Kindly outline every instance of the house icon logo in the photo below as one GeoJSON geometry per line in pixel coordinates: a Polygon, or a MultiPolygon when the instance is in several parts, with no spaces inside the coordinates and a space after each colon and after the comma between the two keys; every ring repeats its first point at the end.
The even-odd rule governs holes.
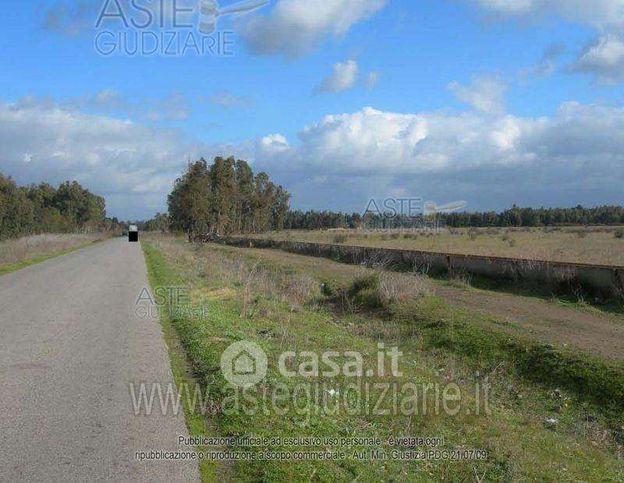
{"type": "Polygon", "coordinates": [[[245,387],[253,386],[263,380],[266,376],[268,364],[266,353],[256,344],[248,341],[241,341],[231,344],[223,353],[221,359],[221,369],[224,376],[227,381],[236,386],[245,387]]]}

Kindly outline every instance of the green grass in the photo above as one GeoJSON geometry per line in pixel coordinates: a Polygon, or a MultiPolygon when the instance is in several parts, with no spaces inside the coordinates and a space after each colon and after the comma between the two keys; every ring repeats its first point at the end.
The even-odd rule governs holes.
{"type": "Polygon", "coordinates": [[[403,323],[419,327],[425,346],[429,348],[441,348],[459,354],[478,368],[482,369],[496,363],[507,362],[518,375],[540,384],[566,388],[581,401],[587,401],[613,419],[613,427],[620,429],[624,421],[624,364],[604,361],[578,351],[564,350],[545,344],[540,344],[518,335],[511,336],[508,332],[497,331],[485,326],[468,311],[447,307],[439,298],[432,298],[396,308],[395,317],[403,323]]]}
{"type": "MultiPolygon", "coordinates": [[[[183,347],[180,338],[165,310],[159,315],[164,336],[168,349],[175,384],[179,389],[183,384],[192,387],[199,382],[192,369],[192,363],[189,359],[183,347]]],[[[150,243],[141,242],[148,270],[148,277],[151,287],[179,286],[181,280],[167,264],[162,254],[157,251],[150,243]]],[[[187,398],[183,398],[183,404],[187,426],[190,436],[204,436],[210,434],[214,436],[216,431],[210,424],[209,420],[202,415],[192,411],[187,398]]],[[[224,476],[216,464],[207,461],[203,461],[199,463],[200,476],[203,482],[212,482],[219,481],[219,476],[224,476]]],[[[206,448],[197,448],[201,451],[206,448]]]]}
{"type": "MultiPolygon", "coordinates": [[[[293,387],[305,379],[285,377],[275,369],[278,355],[286,350],[355,352],[375,356],[379,340],[404,352],[401,368],[404,380],[444,384],[453,381],[466,390],[475,382],[487,379],[492,385],[492,414],[445,414],[378,416],[367,414],[297,414],[295,406],[287,402],[288,414],[259,411],[249,414],[239,410],[222,413],[210,419],[211,426],[197,419],[190,422],[191,434],[278,436],[443,436],[446,448],[482,448],[490,452],[488,461],[445,463],[436,462],[360,461],[355,460],[299,463],[259,462],[236,462],[227,468],[227,479],[246,481],[387,481],[474,480],[476,473],[490,481],[530,480],[551,481],[621,481],[624,475],[613,436],[605,440],[599,437],[611,421],[594,402],[584,403],[573,389],[557,388],[547,379],[537,384],[523,364],[546,357],[546,364],[564,371],[568,361],[551,360],[549,354],[541,353],[520,358],[506,346],[509,334],[491,335],[474,316],[449,310],[438,300],[425,297],[419,306],[400,305],[381,315],[364,311],[340,315],[322,300],[311,300],[300,308],[287,303],[293,280],[303,274],[297,266],[285,274],[282,266],[259,265],[252,255],[245,255],[240,266],[231,264],[236,252],[203,247],[193,248],[184,242],[143,242],[152,285],[181,285],[191,287],[195,303],[209,303],[210,310],[208,320],[180,318],[165,322],[165,332],[175,328],[175,337],[169,332],[168,340],[179,340],[185,351],[196,379],[218,400],[232,393],[219,370],[221,352],[234,341],[246,340],[258,343],[269,356],[269,374],[258,389],[269,391],[281,383],[293,387]],[[234,272],[253,265],[261,282],[249,288],[234,272]],[[560,422],[554,429],[543,426],[546,417],[556,417],[560,422]],[[243,311],[243,298],[247,298],[248,310],[243,311]]],[[[219,467],[201,469],[206,481],[219,474],[219,467]]],[[[340,385],[348,381],[341,377],[334,381],[323,378],[319,382],[340,385]]],[[[257,452],[260,448],[236,447],[230,449],[257,452]]],[[[571,375],[557,374],[558,382],[571,375]]],[[[176,350],[171,358],[183,358],[176,350]]]]}
{"type": "Polygon", "coordinates": [[[41,263],[50,259],[69,254],[92,245],[103,240],[96,240],[77,245],[68,249],[62,250],[38,257],[30,258],[11,264],[0,265],[0,276],[20,270],[27,267],[41,263]]]}

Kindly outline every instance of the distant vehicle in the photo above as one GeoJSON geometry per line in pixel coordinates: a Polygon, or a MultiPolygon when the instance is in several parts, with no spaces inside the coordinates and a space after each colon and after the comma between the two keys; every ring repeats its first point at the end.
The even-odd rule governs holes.
{"type": "Polygon", "coordinates": [[[130,225],[128,231],[128,238],[129,242],[138,242],[139,235],[138,231],[138,227],[135,225],[130,225]]]}

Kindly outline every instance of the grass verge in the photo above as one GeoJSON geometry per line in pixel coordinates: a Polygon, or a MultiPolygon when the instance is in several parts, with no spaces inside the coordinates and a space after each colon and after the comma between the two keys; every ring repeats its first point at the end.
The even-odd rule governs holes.
{"type": "MultiPolygon", "coordinates": [[[[470,390],[476,383],[489,383],[492,389],[490,414],[430,412],[415,414],[327,413],[313,401],[302,412],[294,400],[284,400],[281,414],[263,406],[226,408],[210,420],[218,435],[341,437],[435,436],[444,439],[444,449],[485,449],[489,454],[487,461],[459,461],[455,462],[379,460],[369,458],[288,463],[277,461],[236,461],[227,469],[232,478],[243,481],[354,481],[395,480],[418,481],[442,480],[461,481],[487,480],[594,481],[619,481],[624,477],[621,448],[603,415],[590,413],[594,406],[582,406],[574,393],[518,375],[508,359],[495,351],[505,351],[494,344],[483,359],[463,342],[485,347],[479,341],[464,335],[456,314],[439,308],[428,318],[424,317],[438,301],[425,296],[416,313],[404,303],[391,307],[391,311],[339,313],[322,301],[320,283],[310,283],[311,271],[293,266],[291,270],[262,263],[253,257],[208,247],[195,247],[171,240],[144,243],[149,266],[154,264],[161,274],[152,281],[152,285],[182,285],[191,288],[194,303],[208,302],[211,310],[207,319],[177,317],[170,321],[185,350],[197,380],[209,391],[211,397],[222,402],[234,396],[220,372],[220,355],[232,342],[244,340],[258,344],[268,355],[269,373],[256,391],[270,394],[277,386],[292,388],[307,381],[302,377],[286,378],[277,368],[277,360],[283,351],[356,351],[366,356],[365,369],[376,367],[368,360],[378,352],[378,342],[398,346],[403,353],[401,381],[432,384],[458,384],[468,406],[475,402],[470,390]],[[441,325],[440,339],[435,339],[435,324],[441,325]],[[443,334],[454,343],[441,344],[443,334]]],[[[350,380],[339,378],[320,377],[316,382],[326,385],[323,394],[337,394],[329,388],[343,388],[350,380]]],[[[228,449],[260,454],[262,447],[239,446],[228,449]]],[[[345,448],[351,454],[372,449],[352,446],[345,448]]],[[[372,382],[397,382],[387,377],[373,377],[372,382]]],[[[295,448],[279,446],[272,450],[291,451],[295,448]]],[[[467,318],[466,325],[480,321],[467,318]]]]}
{"type": "Polygon", "coordinates": [[[95,240],[89,242],[80,244],[65,250],[58,251],[38,257],[30,258],[11,264],[0,265],[0,276],[20,270],[27,267],[41,263],[50,259],[69,254],[87,247],[91,246],[104,240],[95,240]]]}
{"type": "MultiPolygon", "coordinates": [[[[194,387],[199,381],[194,371],[192,362],[188,357],[178,333],[166,311],[161,311],[160,318],[162,328],[170,359],[173,376],[177,389],[183,386],[194,387]]],[[[176,274],[167,264],[162,254],[155,249],[151,244],[142,241],[141,245],[144,253],[148,270],[148,279],[153,291],[157,287],[175,286],[180,283],[180,279],[176,274]]],[[[217,434],[217,430],[207,417],[194,411],[188,398],[182,398],[182,402],[185,413],[185,419],[190,436],[199,437],[217,434]]],[[[216,464],[208,461],[200,461],[199,466],[201,480],[205,483],[223,481],[226,472],[216,464]]],[[[207,449],[199,447],[199,451],[207,449]]]]}

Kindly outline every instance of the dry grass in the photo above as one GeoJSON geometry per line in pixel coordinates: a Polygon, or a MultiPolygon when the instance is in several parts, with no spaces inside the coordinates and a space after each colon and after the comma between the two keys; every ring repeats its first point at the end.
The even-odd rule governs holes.
{"type": "Polygon", "coordinates": [[[362,230],[320,231],[288,231],[257,236],[283,240],[322,243],[336,243],[336,239],[340,239],[340,244],[374,247],[406,249],[457,254],[468,254],[579,263],[587,263],[624,266],[624,229],[616,227],[570,227],[566,228],[489,228],[451,229],[438,232],[385,232],[362,230]]]}
{"type": "Polygon", "coordinates": [[[8,265],[32,259],[49,256],[59,252],[62,252],[83,244],[95,241],[102,238],[102,234],[44,234],[0,242],[0,265],[8,265]]]}
{"type": "Polygon", "coordinates": [[[424,296],[432,295],[434,291],[432,284],[426,277],[418,274],[408,277],[403,274],[388,272],[384,272],[380,274],[380,282],[379,289],[382,301],[388,305],[399,303],[406,303],[415,300],[424,296]]]}
{"type": "Polygon", "coordinates": [[[264,297],[279,301],[289,306],[292,311],[298,311],[307,304],[313,302],[321,296],[321,284],[317,279],[304,272],[286,271],[275,265],[270,263],[251,262],[238,253],[217,251],[210,245],[194,247],[194,253],[191,253],[179,244],[168,244],[163,237],[163,241],[153,241],[154,245],[159,248],[166,246],[169,252],[175,252],[174,256],[178,259],[185,259],[194,267],[195,275],[204,279],[218,280],[223,284],[230,284],[243,288],[243,307],[241,311],[241,317],[252,316],[254,294],[260,294],[264,297]]]}

